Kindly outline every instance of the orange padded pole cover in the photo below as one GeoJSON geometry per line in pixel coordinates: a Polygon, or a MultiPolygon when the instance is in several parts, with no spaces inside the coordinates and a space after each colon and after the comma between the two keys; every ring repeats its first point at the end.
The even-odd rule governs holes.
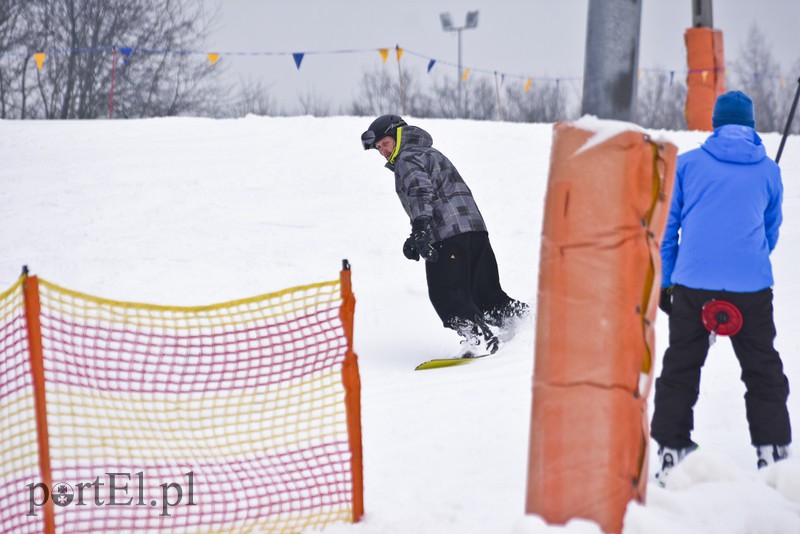
{"type": "MultiPolygon", "coordinates": [[[[41,312],[39,288],[39,282],[37,277],[24,275],[23,288],[25,305],[29,350],[34,393],[34,401],[36,417],[36,427],[39,465],[41,476],[40,482],[46,487],[46,491],[50,492],[53,486],[47,418],[47,410],[43,347],[40,318],[41,312]]],[[[45,495],[42,533],[47,534],[55,534],[54,504],[52,496],[45,495]]]]}
{"type": "Polygon", "coordinates": [[[340,273],[342,304],[340,310],[340,314],[347,341],[347,350],[342,371],[343,382],[345,390],[345,400],[347,411],[347,424],[351,458],[352,494],[352,523],[359,522],[364,513],[363,451],[361,420],[361,386],[357,355],[354,351],[354,316],[356,300],[352,288],[351,271],[348,262],[340,273]]]}
{"type": "Polygon", "coordinates": [[[689,70],[687,78],[686,117],[688,130],[712,130],[712,121],[713,107],[717,96],[725,92],[725,70],[722,31],[706,27],[688,28],[685,33],[685,40],[687,52],[687,65],[689,70]]]}
{"type": "Polygon", "coordinates": [[[672,143],[654,142],[645,132],[618,130],[617,123],[596,122],[615,128],[605,136],[568,123],[555,124],[541,243],[526,513],[541,515],[549,523],[563,524],[576,517],[595,521],[607,532],[620,532],[627,504],[632,499],[645,500],[649,435],[646,401],[652,379],[653,331],[660,286],[660,247],[669,208],[677,149],[672,143]]]}

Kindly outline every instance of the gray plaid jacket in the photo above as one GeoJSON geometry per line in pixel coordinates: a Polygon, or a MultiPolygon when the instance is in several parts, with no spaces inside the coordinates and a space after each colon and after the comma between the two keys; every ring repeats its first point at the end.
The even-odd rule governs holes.
{"type": "Polygon", "coordinates": [[[410,126],[398,128],[397,138],[398,148],[394,158],[385,166],[394,172],[396,192],[406,212],[412,220],[421,216],[432,217],[432,233],[435,242],[460,234],[473,231],[487,231],[485,223],[469,188],[449,159],[432,146],[433,142],[431,135],[421,128],[410,126]]]}

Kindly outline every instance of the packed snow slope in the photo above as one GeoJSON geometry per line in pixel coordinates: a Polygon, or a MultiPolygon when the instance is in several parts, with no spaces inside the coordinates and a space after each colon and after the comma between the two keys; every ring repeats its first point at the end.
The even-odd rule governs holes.
{"type": "MultiPolygon", "coordinates": [[[[418,372],[412,369],[423,360],[456,352],[458,336],[442,328],[427,298],[423,265],[406,260],[400,251],[410,227],[394,191],[393,178],[376,151],[363,152],[358,139],[372,118],[248,118],[236,120],[178,118],[130,121],[0,121],[0,288],[10,287],[26,263],[33,273],[68,288],[113,299],[173,305],[208,304],[338,277],[341,258],[350,259],[357,302],[355,343],[362,375],[366,515],[360,524],[333,526],[326,531],[339,534],[600,532],[597,525],[582,520],[554,528],[524,514],[534,334],[533,320],[494,357],[459,368],[418,372]]],[[[702,449],[678,467],[667,490],[652,483],[656,455],[651,451],[651,481],[646,505],[630,504],[625,521],[625,534],[690,533],[800,533],[800,460],[794,459],[758,472],[747,429],[738,367],[728,339],[721,339],[711,349],[696,411],[696,438],[702,449]]],[[[407,118],[432,133],[435,145],[451,158],[472,189],[487,222],[506,292],[535,305],[540,232],[553,126],[407,118]]],[[[790,137],[781,163],[785,187],[784,222],[774,255],[777,342],[793,389],[800,387],[800,137],[790,137]]],[[[696,132],[653,132],[677,144],[681,152],[698,146],[707,134],[696,132]]],[[[667,339],[667,318],[659,312],[657,324],[658,365],[667,339]]],[[[790,411],[795,428],[800,428],[800,395],[790,396],[790,411]]],[[[764,134],[769,155],[775,155],[781,136],[764,134]]],[[[720,229],[737,211],[733,206],[719,218],[720,229]]]]}

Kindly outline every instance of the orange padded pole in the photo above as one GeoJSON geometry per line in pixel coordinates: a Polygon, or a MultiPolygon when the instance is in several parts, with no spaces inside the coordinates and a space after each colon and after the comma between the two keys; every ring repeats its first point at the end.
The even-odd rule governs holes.
{"type": "Polygon", "coordinates": [[[567,123],[555,124],[541,243],[526,513],[541,515],[548,523],[563,524],[576,517],[596,521],[605,532],[620,532],[628,501],[645,499],[649,435],[646,400],[652,380],[654,340],[653,325],[657,309],[660,281],[659,250],[669,208],[677,149],[673,144],[654,142],[642,131],[620,131],[594,145],[587,145],[594,133],[567,123]]]}
{"type": "MultiPolygon", "coordinates": [[[[23,285],[30,357],[34,390],[39,465],[42,481],[49,492],[53,488],[49,449],[49,441],[45,392],[45,381],[43,359],[43,350],[40,319],[40,303],[38,278],[34,276],[25,278],[23,285]]],[[[54,534],[55,528],[53,498],[48,498],[43,506],[44,534],[54,534]]]]}
{"type": "Polygon", "coordinates": [[[717,96],[725,92],[725,70],[722,31],[706,27],[688,28],[685,33],[685,41],[687,53],[687,64],[689,71],[687,77],[686,118],[688,130],[712,130],[712,121],[713,107],[717,96]]]}
{"type": "Polygon", "coordinates": [[[354,523],[359,521],[364,512],[363,495],[363,463],[361,425],[361,413],[360,398],[361,386],[358,365],[358,360],[353,348],[354,314],[356,300],[352,290],[350,265],[345,259],[340,275],[342,304],[340,310],[340,316],[344,329],[347,342],[347,351],[342,371],[343,381],[345,389],[345,400],[347,411],[347,424],[351,455],[352,496],[353,502],[352,519],[354,523]]]}

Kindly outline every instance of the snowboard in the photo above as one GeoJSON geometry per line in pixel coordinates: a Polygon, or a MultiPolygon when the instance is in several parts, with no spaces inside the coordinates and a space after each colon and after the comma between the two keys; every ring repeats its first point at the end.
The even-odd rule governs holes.
{"type": "Polygon", "coordinates": [[[482,355],[463,358],[445,358],[428,360],[418,365],[414,370],[424,370],[458,366],[468,364],[491,355],[489,354],[482,355]]]}

